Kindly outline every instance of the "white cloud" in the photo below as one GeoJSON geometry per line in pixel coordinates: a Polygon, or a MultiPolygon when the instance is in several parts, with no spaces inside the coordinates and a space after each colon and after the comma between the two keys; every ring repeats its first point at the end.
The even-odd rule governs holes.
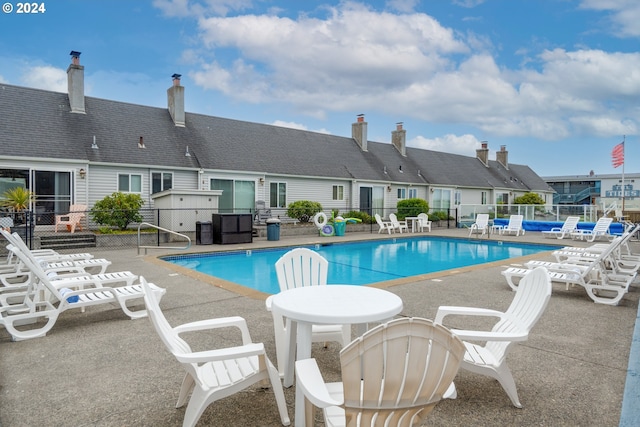
{"type": "Polygon", "coordinates": [[[640,3],[636,0],[583,0],[580,5],[581,8],[602,11],[609,11],[609,30],[614,34],[620,37],[636,37],[640,36],[640,3]]]}
{"type": "Polygon", "coordinates": [[[0,76],[0,83],[9,83],[1,74],[0,76]]]}
{"type": "MultiPolygon", "coordinates": [[[[416,3],[412,0],[390,0],[386,5],[391,9],[408,11],[400,14],[376,10],[364,4],[348,1],[327,9],[324,17],[301,15],[296,18],[280,17],[276,15],[240,15],[228,18],[212,9],[213,2],[189,3],[183,0],[156,0],[156,6],[173,7],[175,14],[201,7],[204,12],[198,22],[200,46],[184,52],[185,63],[200,64],[190,75],[198,86],[220,92],[232,99],[254,103],[284,103],[301,113],[318,118],[326,117],[330,112],[363,111],[383,113],[406,119],[413,118],[432,123],[463,124],[477,128],[480,134],[501,137],[532,137],[551,140],[583,135],[599,135],[633,129],[639,115],[635,101],[640,93],[640,54],[609,52],[587,48],[573,50],[555,49],[539,53],[526,49],[526,59],[517,70],[496,63],[491,40],[486,35],[470,33],[465,35],[443,26],[429,15],[409,11],[416,3]],[[219,48],[225,55],[216,55],[219,48]]],[[[583,0],[582,8],[602,8],[630,15],[636,8],[636,0],[583,0]]],[[[217,2],[236,11],[248,6],[249,2],[217,2]]],[[[460,6],[475,7],[483,1],[457,1],[460,6]]]]}
{"type": "Polygon", "coordinates": [[[25,73],[22,73],[21,80],[26,86],[58,92],[67,92],[67,75],[65,71],[59,68],[47,65],[42,66],[33,66],[28,68],[25,73]]]}

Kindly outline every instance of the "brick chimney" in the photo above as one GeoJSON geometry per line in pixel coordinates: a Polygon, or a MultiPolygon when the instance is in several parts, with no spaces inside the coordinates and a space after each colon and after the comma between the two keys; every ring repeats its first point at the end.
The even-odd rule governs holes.
{"type": "Polygon", "coordinates": [[[488,148],[488,144],[486,141],[482,141],[481,144],[481,148],[476,150],[476,155],[479,160],[487,167],[489,167],[488,160],[489,149],[488,148]]]}
{"type": "Polygon", "coordinates": [[[359,114],[357,117],[357,122],[352,124],[352,137],[358,144],[361,148],[362,151],[367,151],[367,123],[364,119],[364,114],[359,114]]]}
{"type": "Polygon", "coordinates": [[[400,122],[396,124],[396,130],[392,132],[391,141],[394,146],[401,154],[401,155],[406,157],[406,130],[403,129],[403,124],[404,123],[400,122]]]}
{"type": "Polygon", "coordinates": [[[503,165],[507,170],[509,169],[508,164],[508,152],[505,145],[501,145],[500,150],[501,151],[496,152],[496,161],[503,165]]]}
{"type": "Polygon", "coordinates": [[[81,52],[71,51],[70,53],[72,61],[67,70],[68,82],[68,94],[71,111],[73,113],[85,114],[84,83],[84,66],[80,65],[79,59],[81,52]]]}
{"type": "Polygon", "coordinates": [[[180,85],[181,74],[172,74],[173,84],[167,91],[168,103],[168,109],[175,125],[179,127],[185,127],[185,118],[184,95],[184,87],[180,85]]]}

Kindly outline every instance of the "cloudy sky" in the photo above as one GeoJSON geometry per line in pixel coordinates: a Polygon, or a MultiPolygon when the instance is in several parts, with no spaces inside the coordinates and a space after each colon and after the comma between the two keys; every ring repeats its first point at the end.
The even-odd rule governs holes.
{"type": "Polygon", "coordinates": [[[166,92],[174,73],[181,74],[186,91],[186,110],[191,112],[351,137],[351,125],[359,114],[365,114],[371,141],[389,142],[397,122],[404,122],[409,146],[474,156],[481,141],[487,141],[492,152],[505,145],[512,163],[527,164],[542,176],[622,173],[611,165],[611,149],[625,138],[626,144],[625,173],[640,172],[640,6],[639,0],[408,0],[369,1],[273,0],[157,0],[117,1],[54,0],[38,3],[37,13],[19,13],[18,2],[4,2],[0,20],[0,83],[66,92],[66,70],[71,49],[82,52],[81,64],[85,66],[86,95],[90,96],[166,108],[166,92]]]}

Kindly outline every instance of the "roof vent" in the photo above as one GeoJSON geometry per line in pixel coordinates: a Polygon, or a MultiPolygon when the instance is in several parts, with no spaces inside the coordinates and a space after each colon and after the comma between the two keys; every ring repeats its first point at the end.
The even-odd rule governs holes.
{"type": "Polygon", "coordinates": [[[191,155],[189,151],[189,147],[187,146],[186,145],[185,157],[191,157],[191,155]]]}
{"type": "Polygon", "coordinates": [[[97,149],[99,148],[96,141],[96,137],[94,134],[91,148],[93,149],[97,149]]]}
{"type": "Polygon", "coordinates": [[[146,148],[144,142],[143,136],[141,136],[139,137],[138,148],[142,149],[145,148],[146,148]]]}

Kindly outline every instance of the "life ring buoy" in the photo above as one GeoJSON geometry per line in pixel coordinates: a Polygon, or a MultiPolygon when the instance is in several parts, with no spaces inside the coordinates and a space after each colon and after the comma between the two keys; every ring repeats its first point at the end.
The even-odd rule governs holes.
{"type": "Polygon", "coordinates": [[[335,233],[334,227],[330,224],[324,224],[326,225],[322,226],[319,230],[321,236],[326,237],[333,236],[335,233]]]}
{"type": "Polygon", "coordinates": [[[323,212],[318,212],[318,213],[314,215],[313,220],[316,227],[321,230],[327,223],[328,220],[327,215],[323,212]]]}

